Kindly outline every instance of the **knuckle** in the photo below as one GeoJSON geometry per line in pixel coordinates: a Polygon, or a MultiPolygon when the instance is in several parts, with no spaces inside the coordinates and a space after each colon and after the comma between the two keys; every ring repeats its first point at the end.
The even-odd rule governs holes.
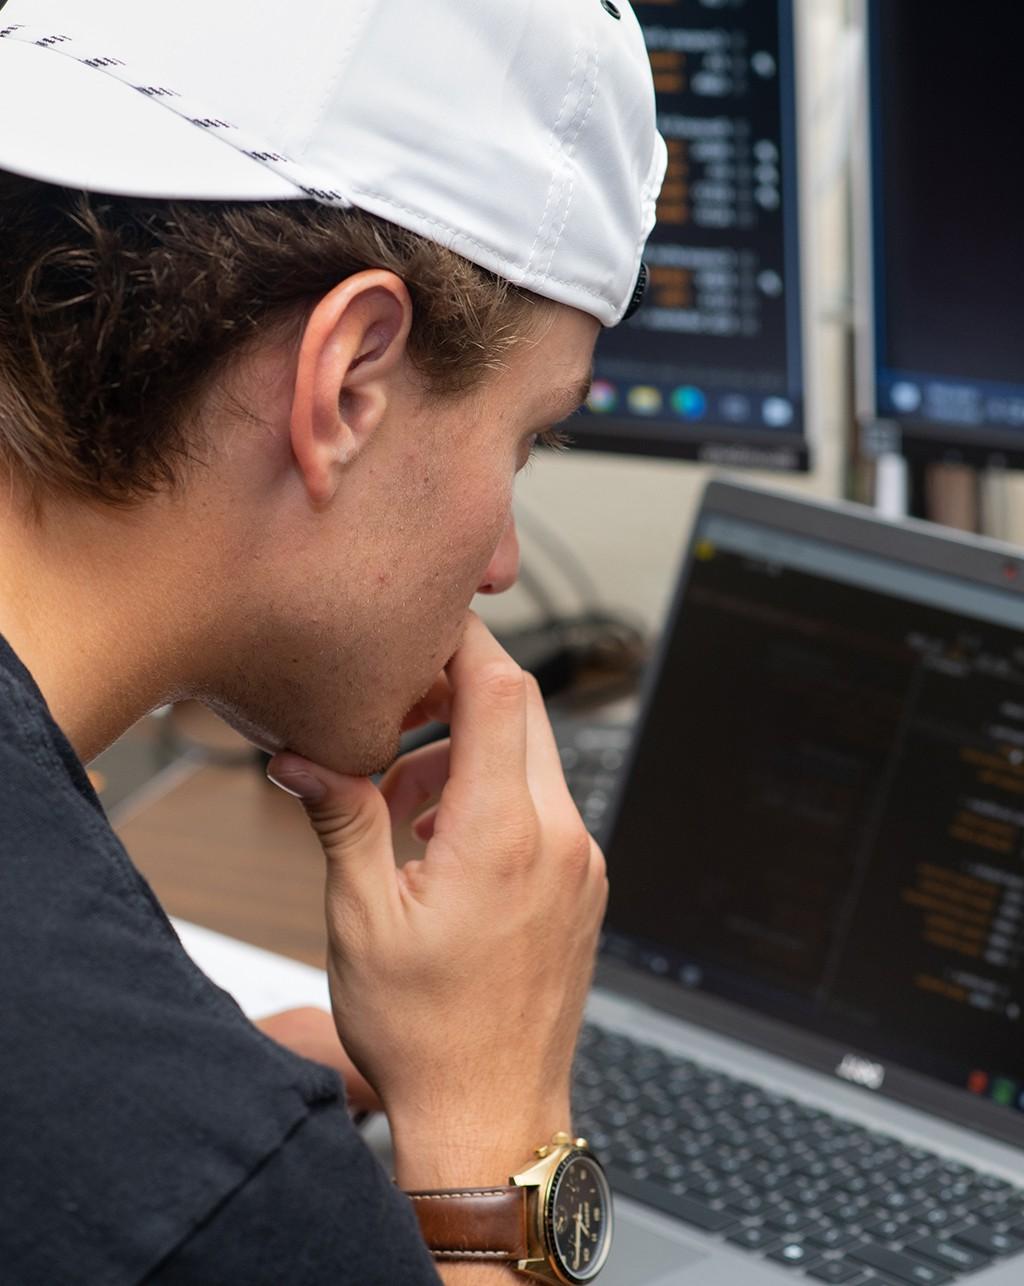
{"type": "Polygon", "coordinates": [[[576,879],[584,878],[590,866],[591,858],[592,839],[581,821],[577,818],[574,824],[567,827],[559,838],[558,847],[562,866],[566,873],[576,879]]]}
{"type": "Polygon", "coordinates": [[[592,837],[581,823],[573,834],[569,852],[570,861],[582,871],[586,871],[590,865],[593,845],[592,837]]]}
{"type": "Polygon", "coordinates": [[[357,847],[369,841],[375,834],[377,823],[376,812],[369,809],[356,810],[328,807],[311,815],[313,827],[323,846],[328,849],[357,847]]]}
{"type": "Polygon", "coordinates": [[[524,671],[510,659],[490,662],[480,670],[477,676],[477,685],[480,692],[493,703],[505,707],[512,707],[522,702],[526,692],[526,677],[524,671]]]}

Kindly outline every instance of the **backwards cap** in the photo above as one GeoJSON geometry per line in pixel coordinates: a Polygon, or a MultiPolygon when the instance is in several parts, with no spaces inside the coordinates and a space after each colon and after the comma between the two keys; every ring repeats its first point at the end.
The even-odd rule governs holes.
{"type": "Polygon", "coordinates": [[[626,0],[215,0],[88,0],[0,0],[0,168],[55,184],[126,196],[232,201],[312,198],[339,207],[355,206],[420,234],[524,288],[587,312],[609,327],[621,320],[632,300],[666,165],[665,145],[656,129],[653,85],[642,32],[626,0]]]}

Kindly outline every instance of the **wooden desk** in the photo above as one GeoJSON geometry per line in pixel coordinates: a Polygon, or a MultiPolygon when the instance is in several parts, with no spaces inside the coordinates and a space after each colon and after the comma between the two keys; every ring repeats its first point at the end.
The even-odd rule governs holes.
{"type": "Polygon", "coordinates": [[[187,761],[173,767],[114,824],[126,848],[168,913],[321,968],[325,964],[326,940],[323,909],[324,857],[299,803],[266,781],[258,765],[212,766],[187,761]]]}

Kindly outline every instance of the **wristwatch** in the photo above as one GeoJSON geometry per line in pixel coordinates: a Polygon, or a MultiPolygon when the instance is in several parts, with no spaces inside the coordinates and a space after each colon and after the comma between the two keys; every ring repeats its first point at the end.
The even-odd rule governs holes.
{"type": "Polygon", "coordinates": [[[611,1247],[613,1231],[612,1197],[605,1173],[584,1139],[558,1133],[549,1144],[536,1149],[528,1169],[511,1176],[507,1187],[409,1192],[426,1243],[436,1260],[503,1263],[531,1280],[569,1286],[592,1282],[606,1263],[611,1247]]]}

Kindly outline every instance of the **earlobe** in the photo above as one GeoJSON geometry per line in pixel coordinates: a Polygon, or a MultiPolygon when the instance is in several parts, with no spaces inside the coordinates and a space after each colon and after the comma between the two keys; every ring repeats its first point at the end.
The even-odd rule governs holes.
{"type": "Polygon", "coordinates": [[[384,420],[399,383],[406,378],[407,344],[412,318],[412,304],[405,284],[393,273],[373,269],[349,277],[319,302],[306,325],[298,354],[290,426],[292,457],[311,501],[319,507],[332,501],[347,467],[364,450],[384,420]]]}

